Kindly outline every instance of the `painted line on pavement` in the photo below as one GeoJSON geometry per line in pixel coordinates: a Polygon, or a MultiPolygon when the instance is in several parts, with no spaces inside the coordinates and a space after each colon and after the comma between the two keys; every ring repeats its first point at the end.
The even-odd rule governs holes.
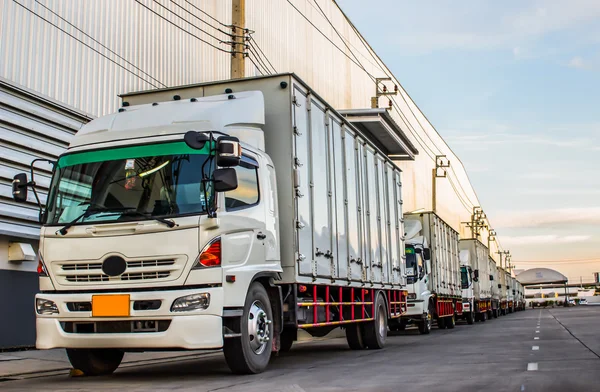
{"type": "Polygon", "coordinates": [[[532,350],[535,351],[539,351],[539,346],[532,346],[532,350]]]}
{"type": "Polygon", "coordinates": [[[538,363],[528,363],[527,370],[528,371],[537,371],[538,369],[538,363]]]}

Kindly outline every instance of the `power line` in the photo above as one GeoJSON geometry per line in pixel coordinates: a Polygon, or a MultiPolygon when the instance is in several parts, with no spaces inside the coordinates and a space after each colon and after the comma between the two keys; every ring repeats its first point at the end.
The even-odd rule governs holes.
{"type": "Polygon", "coordinates": [[[20,3],[15,0],[13,2],[26,10],[44,21],[85,46],[101,56],[128,72],[141,80],[156,88],[160,88],[158,86],[135,73],[99,51],[75,36],[38,14],[24,5],[20,3]]]}
{"type": "Polygon", "coordinates": [[[247,58],[248,58],[261,74],[261,75],[265,75],[262,70],[258,66],[251,57],[248,56],[247,58]]]}
{"type": "Polygon", "coordinates": [[[243,54],[243,52],[237,52],[226,50],[222,48],[218,47],[211,43],[186,30],[180,26],[174,23],[160,14],[155,11],[144,4],[139,0],[133,0],[154,14],[165,21],[179,29],[195,38],[204,43],[216,49],[226,53],[238,53],[243,54]]]}
{"type": "Polygon", "coordinates": [[[249,45],[247,46],[248,50],[248,55],[249,59],[252,55],[254,55],[258,62],[262,67],[265,71],[265,73],[271,75],[272,73],[265,64],[263,60],[258,55],[254,49],[255,48],[251,45],[249,45]]]}
{"type": "Polygon", "coordinates": [[[257,41],[250,35],[250,39],[249,43],[250,45],[254,45],[262,55],[267,62],[273,70],[274,73],[278,73],[276,69],[269,60],[268,58],[260,47],[257,41]],[[254,44],[251,43],[254,42],[254,44]]]}
{"type": "Polygon", "coordinates": [[[80,32],[85,36],[97,43],[102,47],[122,60],[126,63],[130,65],[134,68],[164,87],[168,86],[161,82],[157,79],[141,69],[103,44],[93,37],[85,32],[81,29],[58,14],[37,0],[35,0],[36,3],[75,29],[80,32]]]}
{"type": "Polygon", "coordinates": [[[207,16],[211,19],[215,21],[221,25],[221,26],[230,28],[233,25],[227,25],[223,23],[214,17],[196,6],[187,0],[184,0],[185,2],[200,12],[207,16]]]}
{"type": "MultiPolygon", "coordinates": [[[[229,37],[235,37],[239,38],[241,37],[245,37],[244,35],[240,36],[235,35],[231,33],[226,32],[202,19],[190,11],[173,0],[170,0],[171,2],[181,9],[195,18],[211,27],[216,30],[229,37]]],[[[198,8],[192,4],[188,2],[188,4],[206,14],[206,13],[198,8]]]]}
{"type": "Polygon", "coordinates": [[[356,65],[360,68],[372,78],[376,78],[374,76],[369,73],[366,69],[349,56],[338,46],[325,34],[309,19],[289,0],[286,1],[317,31],[318,32],[326,39],[345,56],[356,65]]]}
{"type": "MultiPolygon", "coordinates": [[[[229,43],[202,29],[181,16],[176,13],[156,0],[153,0],[154,2],[167,11],[178,18],[182,20],[193,27],[201,31],[212,38],[218,41],[222,44],[223,43],[229,43]]],[[[186,10],[176,3],[173,3],[177,6],[183,9],[189,13],[190,12],[186,10]]]]}

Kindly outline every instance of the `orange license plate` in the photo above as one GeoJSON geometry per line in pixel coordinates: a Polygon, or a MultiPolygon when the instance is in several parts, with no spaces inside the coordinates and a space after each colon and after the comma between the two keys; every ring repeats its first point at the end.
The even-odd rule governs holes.
{"type": "Polygon", "coordinates": [[[122,295],[92,295],[92,317],[126,317],[130,315],[130,294],[124,294],[122,295]]]}

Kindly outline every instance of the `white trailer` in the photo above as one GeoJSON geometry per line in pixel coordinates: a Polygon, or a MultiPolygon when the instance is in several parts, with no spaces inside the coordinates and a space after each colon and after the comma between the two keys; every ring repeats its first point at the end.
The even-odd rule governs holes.
{"type": "Polygon", "coordinates": [[[408,312],[396,322],[389,325],[391,329],[404,329],[409,322],[416,323],[421,333],[426,335],[430,332],[433,320],[436,320],[439,328],[454,328],[457,317],[462,317],[462,307],[460,279],[460,265],[458,251],[458,233],[433,212],[404,214],[406,233],[406,262],[408,297],[408,312]]]}
{"type": "Polygon", "coordinates": [[[497,285],[499,280],[498,271],[496,263],[494,259],[490,256],[488,256],[488,268],[490,285],[491,299],[490,309],[488,309],[488,318],[497,318],[500,312],[500,290],[497,285]]]}
{"type": "Polygon", "coordinates": [[[470,285],[467,289],[463,289],[463,306],[468,323],[472,318],[476,321],[486,321],[488,317],[488,310],[491,309],[491,299],[492,295],[491,290],[489,255],[488,248],[477,239],[460,239],[459,244],[461,265],[470,277],[471,281],[470,285]],[[470,314],[468,314],[466,308],[471,309],[470,314]]]}
{"type": "Polygon", "coordinates": [[[501,267],[497,267],[498,283],[496,286],[499,290],[500,304],[499,315],[506,315],[508,307],[508,289],[505,270],[501,267]]]}
{"type": "MultiPolygon", "coordinates": [[[[354,349],[376,349],[385,346],[388,322],[406,313],[405,274],[400,169],[381,151],[374,135],[361,133],[292,73],[126,94],[119,112],[91,121],[73,139],[70,147],[57,161],[47,203],[43,210],[39,262],[40,292],[36,297],[38,349],[65,348],[72,365],[89,375],[111,373],[119,366],[124,352],[169,349],[223,349],[228,366],[236,373],[257,373],[265,370],[272,352],[290,349],[299,327],[318,337],[339,326],[345,327],[348,343],[354,349]]],[[[36,184],[24,174],[16,175],[12,192],[17,201],[27,200],[27,189],[36,184]]]]}

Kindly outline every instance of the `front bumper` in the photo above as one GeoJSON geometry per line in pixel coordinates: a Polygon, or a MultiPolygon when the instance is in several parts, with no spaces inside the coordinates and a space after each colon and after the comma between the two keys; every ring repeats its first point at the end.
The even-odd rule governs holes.
{"type": "Polygon", "coordinates": [[[37,338],[35,346],[39,349],[64,348],[109,348],[132,349],[211,349],[223,347],[222,315],[223,309],[223,291],[221,287],[181,290],[136,292],[130,292],[130,317],[92,317],[91,311],[77,311],[69,310],[68,303],[91,302],[92,293],[60,294],[62,293],[37,294],[35,298],[41,298],[55,302],[60,314],[46,315],[37,314],[36,323],[37,338]],[[90,325],[101,322],[105,325],[125,325],[136,321],[150,321],[161,322],[168,326],[159,331],[131,332],[93,332],[88,329],[83,332],[72,332],[74,323],[82,323],[90,325]],[[184,312],[173,312],[169,309],[176,298],[199,293],[210,293],[210,304],[207,309],[184,312]],[[134,310],[133,305],[136,301],[156,301],[161,300],[161,306],[154,310],[134,310]]]}
{"type": "Polygon", "coordinates": [[[416,319],[422,319],[424,316],[425,311],[424,302],[422,301],[413,301],[409,300],[407,304],[407,311],[405,315],[402,316],[404,317],[416,319]]]}

